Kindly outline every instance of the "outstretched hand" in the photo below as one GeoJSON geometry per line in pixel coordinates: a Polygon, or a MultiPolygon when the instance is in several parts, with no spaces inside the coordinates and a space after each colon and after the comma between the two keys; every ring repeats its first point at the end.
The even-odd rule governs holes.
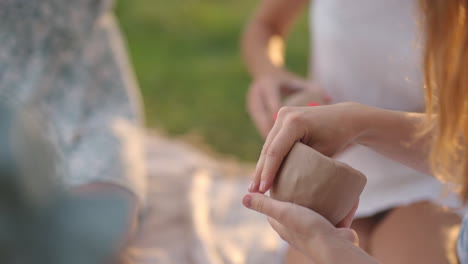
{"type": "Polygon", "coordinates": [[[268,220],[273,229],[279,234],[282,239],[317,263],[322,263],[326,264],[330,263],[337,264],[345,263],[350,264],[356,263],[363,264],[377,263],[377,261],[368,255],[358,247],[358,237],[355,231],[349,228],[353,216],[357,206],[353,210],[340,225],[342,227],[336,227],[320,215],[309,209],[290,203],[277,201],[262,194],[254,193],[245,195],[243,203],[246,207],[259,212],[268,216],[268,220]]]}

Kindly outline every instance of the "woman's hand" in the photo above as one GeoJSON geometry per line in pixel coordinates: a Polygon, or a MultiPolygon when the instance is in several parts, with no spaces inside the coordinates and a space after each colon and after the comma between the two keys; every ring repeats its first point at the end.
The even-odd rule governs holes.
{"type": "Polygon", "coordinates": [[[357,263],[361,264],[376,263],[378,262],[358,247],[358,239],[357,235],[352,229],[346,228],[337,228],[333,226],[324,218],[318,214],[306,208],[290,203],[282,202],[274,200],[262,194],[247,194],[243,200],[243,204],[248,208],[269,216],[268,220],[273,229],[279,234],[282,239],[311,259],[315,263],[321,263],[326,264],[330,263],[337,264],[343,263],[350,264],[357,263]]]}
{"type": "Polygon", "coordinates": [[[247,105],[248,111],[258,130],[265,138],[274,124],[274,117],[278,112],[282,105],[282,97],[306,90],[311,92],[320,94],[320,96],[326,98],[322,101],[327,101],[325,93],[308,81],[288,72],[279,69],[274,72],[263,75],[253,80],[247,95],[247,105]]]}
{"type": "Polygon", "coordinates": [[[263,193],[271,188],[274,179],[283,160],[293,146],[295,142],[299,141],[311,147],[327,156],[332,156],[353,142],[361,133],[360,117],[365,114],[366,107],[356,103],[342,103],[333,105],[316,107],[283,107],[279,112],[278,117],[265,142],[259,159],[252,183],[249,188],[249,192],[259,192],[263,193]]]}

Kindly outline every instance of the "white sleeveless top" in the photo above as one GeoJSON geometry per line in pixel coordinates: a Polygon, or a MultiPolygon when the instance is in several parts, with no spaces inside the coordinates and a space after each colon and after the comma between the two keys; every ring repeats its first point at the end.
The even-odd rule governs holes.
{"type": "MultiPolygon", "coordinates": [[[[311,7],[312,56],[311,65],[311,78],[330,94],[333,103],[345,101],[352,101],[387,109],[409,111],[424,111],[424,99],[421,68],[422,54],[418,42],[419,34],[417,2],[406,0],[315,0],[311,7]]],[[[364,147],[358,146],[340,155],[338,159],[363,172],[368,178],[368,183],[360,201],[357,217],[368,216],[389,208],[419,200],[441,200],[441,185],[435,179],[392,161],[364,147]]]]}

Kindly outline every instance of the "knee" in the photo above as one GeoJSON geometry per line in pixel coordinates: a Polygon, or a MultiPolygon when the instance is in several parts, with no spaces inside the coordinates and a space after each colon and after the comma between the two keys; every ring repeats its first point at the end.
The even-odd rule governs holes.
{"type": "Polygon", "coordinates": [[[461,220],[459,216],[451,211],[428,201],[422,201],[392,209],[376,227],[369,240],[369,249],[370,253],[378,258],[382,261],[387,260],[386,263],[448,263],[446,254],[447,246],[448,232],[459,224],[461,220]]]}

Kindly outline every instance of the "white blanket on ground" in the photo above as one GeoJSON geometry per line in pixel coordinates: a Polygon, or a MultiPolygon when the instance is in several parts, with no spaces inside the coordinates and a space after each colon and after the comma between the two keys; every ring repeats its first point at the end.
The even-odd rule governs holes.
{"type": "Polygon", "coordinates": [[[149,173],[148,204],[142,215],[142,220],[137,239],[129,250],[130,263],[153,264],[205,264],[278,263],[279,255],[280,239],[269,226],[264,216],[246,209],[241,205],[241,200],[247,189],[252,169],[233,162],[220,162],[182,143],[157,136],[153,136],[148,139],[148,157],[149,173]]]}

